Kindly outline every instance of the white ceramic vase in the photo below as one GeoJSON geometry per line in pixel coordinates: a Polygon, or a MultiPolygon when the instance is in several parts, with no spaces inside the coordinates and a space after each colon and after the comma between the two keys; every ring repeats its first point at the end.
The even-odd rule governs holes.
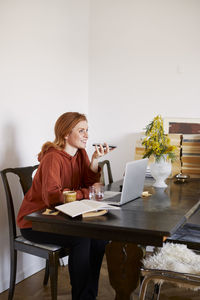
{"type": "Polygon", "coordinates": [[[155,180],[155,184],[154,182],[153,186],[159,188],[163,188],[167,187],[167,184],[165,182],[165,181],[171,173],[172,168],[171,167],[171,161],[167,160],[166,161],[166,156],[162,156],[159,161],[156,161],[150,165],[150,168],[151,174],[155,180]]]}

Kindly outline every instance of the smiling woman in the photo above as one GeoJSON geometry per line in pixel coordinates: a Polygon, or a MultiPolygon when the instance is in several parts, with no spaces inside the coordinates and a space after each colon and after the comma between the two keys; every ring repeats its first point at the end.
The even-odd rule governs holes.
{"type": "Polygon", "coordinates": [[[65,148],[66,152],[72,155],[73,156],[75,155],[78,149],[85,149],[88,138],[88,125],[87,121],[80,121],[72,130],[70,134],[69,134],[65,137],[66,141],[66,145],[65,148]]]}
{"type": "Polygon", "coordinates": [[[64,198],[63,191],[67,191],[72,190],[76,192],[76,199],[80,200],[84,198],[89,198],[89,187],[94,184],[100,181],[100,169],[98,166],[98,158],[109,152],[109,148],[106,143],[106,148],[100,147],[95,149],[90,162],[85,149],[88,138],[88,124],[86,116],[77,112],[67,112],[60,116],[56,122],[54,130],[56,139],[52,142],[47,142],[43,145],[38,157],[40,164],[33,180],[32,186],[25,196],[17,218],[17,222],[23,236],[27,239],[33,242],[41,242],[45,243],[56,244],[63,247],[70,248],[69,263],[69,270],[72,288],[72,300],[88,299],[95,300],[98,292],[98,286],[99,274],[104,253],[107,242],[93,239],[76,237],[57,234],[43,232],[39,232],[32,230],[32,223],[24,219],[26,215],[39,210],[50,208],[54,208],[55,206],[64,202],[64,198]]]}
{"type": "Polygon", "coordinates": [[[38,158],[40,161],[44,154],[49,148],[53,147],[59,150],[64,150],[66,146],[66,138],[70,136],[79,122],[85,122],[87,125],[87,119],[85,115],[77,112],[68,112],[63,114],[57,119],[54,129],[55,137],[55,138],[54,142],[46,142],[42,147],[42,149],[38,156],[38,158]]]}

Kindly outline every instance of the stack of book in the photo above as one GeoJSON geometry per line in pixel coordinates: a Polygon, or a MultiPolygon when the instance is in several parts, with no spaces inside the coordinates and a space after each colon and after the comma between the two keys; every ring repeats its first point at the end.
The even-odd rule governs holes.
{"type": "Polygon", "coordinates": [[[187,134],[183,134],[182,143],[182,173],[190,175],[190,177],[200,177],[200,135],[190,134],[192,135],[187,134]]]}
{"type": "MultiPolygon", "coordinates": [[[[170,139],[171,145],[177,146],[176,147],[175,153],[176,155],[176,160],[172,165],[172,172],[171,177],[181,172],[181,135],[179,134],[168,134],[168,136],[170,139]]],[[[144,134],[142,132],[140,138],[136,141],[135,148],[135,153],[134,158],[135,160],[142,159],[144,154],[145,149],[143,145],[142,146],[142,141],[145,135],[144,134]]],[[[153,162],[154,162],[154,158],[152,155],[149,159],[148,165],[153,162]]],[[[146,177],[150,177],[150,171],[148,167],[147,170],[146,177]]]]}
{"type": "Polygon", "coordinates": [[[182,135],[180,134],[168,134],[168,136],[170,139],[170,144],[176,147],[175,153],[176,157],[176,159],[172,164],[172,176],[173,176],[181,172],[181,145],[182,135]]]}

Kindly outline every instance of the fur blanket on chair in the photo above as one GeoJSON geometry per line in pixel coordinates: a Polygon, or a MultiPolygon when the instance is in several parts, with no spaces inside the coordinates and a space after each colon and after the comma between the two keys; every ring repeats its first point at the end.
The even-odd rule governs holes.
{"type": "MultiPolygon", "coordinates": [[[[193,251],[187,248],[187,246],[183,244],[165,243],[162,248],[158,248],[160,249],[154,254],[144,259],[143,260],[143,264],[145,268],[152,269],[159,269],[173,271],[183,273],[187,273],[195,275],[200,275],[200,255],[197,254],[193,251]]],[[[199,289],[193,287],[194,290],[199,289]]]]}

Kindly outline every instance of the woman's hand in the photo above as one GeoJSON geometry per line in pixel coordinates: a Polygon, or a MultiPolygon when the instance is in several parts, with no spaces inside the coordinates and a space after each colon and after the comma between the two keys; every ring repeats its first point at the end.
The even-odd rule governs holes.
{"type": "Polygon", "coordinates": [[[103,156],[108,153],[109,153],[110,150],[108,144],[106,143],[105,142],[103,146],[101,143],[98,147],[96,144],[95,149],[95,151],[92,156],[92,158],[97,159],[103,156]]]}
{"type": "Polygon", "coordinates": [[[102,146],[101,143],[98,147],[96,144],[95,149],[95,150],[92,156],[90,167],[91,170],[96,173],[98,172],[98,159],[113,150],[114,149],[109,149],[109,147],[107,143],[104,143],[102,146]]]}

